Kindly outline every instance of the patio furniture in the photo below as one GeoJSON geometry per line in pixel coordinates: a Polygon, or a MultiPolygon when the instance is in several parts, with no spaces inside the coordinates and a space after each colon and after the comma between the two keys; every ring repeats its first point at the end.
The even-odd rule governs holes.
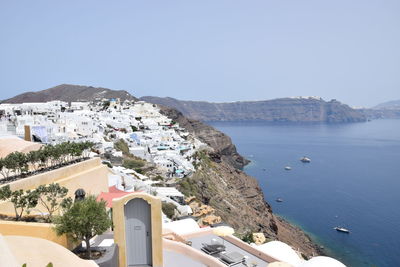
{"type": "Polygon", "coordinates": [[[244,262],[245,260],[245,256],[237,252],[230,252],[228,253],[224,253],[220,254],[219,260],[221,261],[228,266],[233,266],[244,262]]]}
{"type": "Polygon", "coordinates": [[[209,255],[215,255],[220,253],[224,251],[225,251],[225,246],[222,244],[218,242],[216,242],[212,244],[208,244],[202,243],[203,248],[202,246],[201,250],[204,252],[209,255]]]}

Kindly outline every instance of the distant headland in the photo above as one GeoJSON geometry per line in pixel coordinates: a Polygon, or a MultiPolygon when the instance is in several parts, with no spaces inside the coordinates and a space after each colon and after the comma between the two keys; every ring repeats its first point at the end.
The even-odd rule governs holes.
{"type": "Polygon", "coordinates": [[[328,123],[366,122],[366,115],[360,110],[354,109],[336,100],[326,101],[318,97],[291,97],[260,101],[245,101],[225,103],[214,103],[199,101],[184,101],[171,98],[164,98],[147,96],[141,98],[141,100],[174,108],[180,111],[186,116],[192,119],[203,121],[257,121],[280,122],[305,122],[328,123]]]}

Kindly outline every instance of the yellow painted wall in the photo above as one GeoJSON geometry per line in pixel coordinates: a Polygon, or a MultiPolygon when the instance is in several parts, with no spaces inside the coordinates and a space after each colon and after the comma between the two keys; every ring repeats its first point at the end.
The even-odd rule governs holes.
{"type": "MultiPolygon", "coordinates": [[[[108,167],[101,163],[100,158],[94,158],[89,160],[88,160],[58,169],[33,176],[9,183],[11,190],[23,189],[24,190],[37,188],[38,186],[53,183],[58,183],[62,186],[64,186],[69,189],[68,195],[74,198],[74,193],[76,189],[83,188],[87,194],[99,195],[102,192],[108,192],[108,167]]],[[[0,214],[15,215],[12,203],[1,202],[0,205],[0,214]]],[[[38,205],[33,211],[35,214],[35,210],[46,211],[38,205]]]]}
{"type": "Polygon", "coordinates": [[[126,255],[125,222],[124,206],[131,200],[137,198],[141,198],[150,204],[151,210],[151,217],[152,239],[152,257],[153,267],[163,267],[162,229],[161,200],[148,194],[144,193],[131,193],[133,194],[126,195],[120,198],[113,200],[113,213],[114,235],[114,242],[118,244],[119,250],[119,267],[126,267],[127,261],[126,255]]]}
{"type": "Polygon", "coordinates": [[[45,239],[54,242],[63,246],[67,248],[72,249],[73,247],[73,243],[69,241],[65,235],[57,236],[55,232],[52,228],[52,224],[42,223],[25,222],[5,221],[0,220],[0,234],[6,236],[8,235],[25,236],[35,237],[45,239]]]}
{"type": "Polygon", "coordinates": [[[26,263],[28,267],[44,267],[50,262],[57,267],[99,267],[94,261],[82,259],[64,247],[50,241],[40,238],[24,236],[0,236],[0,247],[6,248],[5,251],[1,251],[0,256],[0,266],[11,267],[21,267],[23,263],[26,263]],[[1,261],[4,257],[8,257],[8,262],[1,261]],[[14,258],[14,262],[10,262],[10,257],[14,258]]]}

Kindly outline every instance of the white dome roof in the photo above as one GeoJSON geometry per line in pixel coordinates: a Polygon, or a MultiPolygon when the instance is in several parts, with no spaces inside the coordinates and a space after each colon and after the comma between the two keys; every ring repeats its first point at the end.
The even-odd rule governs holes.
{"type": "Polygon", "coordinates": [[[296,266],[297,267],[346,267],[345,265],[338,261],[332,258],[324,256],[317,256],[301,264],[296,266]]]}
{"type": "Polygon", "coordinates": [[[294,266],[301,264],[303,261],[293,249],[288,245],[287,244],[280,241],[273,241],[257,246],[256,247],[257,249],[263,252],[280,261],[288,263],[294,266]]]}

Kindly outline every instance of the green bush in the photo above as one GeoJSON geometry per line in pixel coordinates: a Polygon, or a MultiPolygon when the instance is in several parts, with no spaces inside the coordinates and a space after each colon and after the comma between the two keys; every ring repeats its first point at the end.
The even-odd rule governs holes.
{"type": "Polygon", "coordinates": [[[164,179],[162,176],[158,175],[152,179],[155,181],[163,181],[164,179]]]}
{"type": "Polygon", "coordinates": [[[241,238],[241,240],[247,243],[249,243],[249,244],[254,242],[253,236],[251,231],[249,231],[245,233],[241,238]]]}
{"type": "Polygon", "coordinates": [[[114,147],[118,150],[123,152],[123,154],[128,155],[129,153],[129,147],[127,143],[122,139],[119,139],[118,141],[114,143],[114,147]]]}
{"type": "Polygon", "coordinates": [[[144,161],[135,159],[125,159],[123,162],[122,166],[129,169],[134,169],[134,170],[142,168],[145,164],[144,161]]]}
{"type": "Polygon", "coordinates": [[[172,219],[175,213],[175,205],[173,203],[169,203],[163,202],[162,205],[162,210],[165,215],[170,219],[172,219]]]}
{"type": "Polygon", "coordinates": [[[197,189],[196,190],[196,185],[193,179],[191,178],[183,178],[179,180],[178,184],[178,188],[185,196],[189,196],[196,195],[197,189]]]}

